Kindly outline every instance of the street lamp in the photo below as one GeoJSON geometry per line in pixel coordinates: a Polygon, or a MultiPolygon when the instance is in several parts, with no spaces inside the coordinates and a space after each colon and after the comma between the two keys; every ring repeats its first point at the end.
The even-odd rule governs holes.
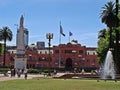
{"type": "Polygon", "coordinates": [[[49,51],[49,55],[48,66],[48,76],[52,75],[50,73],[50,58],[51,60],[50,53],[50,49],[51,43],[51,39],[53,39],[53,33],[48,33],[47,32],[46,37],[48,40],[49,51]]]}

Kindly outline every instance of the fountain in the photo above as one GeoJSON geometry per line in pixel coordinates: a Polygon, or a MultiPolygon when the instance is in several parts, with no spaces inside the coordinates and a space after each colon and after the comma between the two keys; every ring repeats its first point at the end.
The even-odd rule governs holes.
{"type": "Polygon", "coordinates": [[[108,50],[105,61],[103,69],[102,79],[115,79],[115,75],[114,64],[113,58],[112,51],[108,50]]]}

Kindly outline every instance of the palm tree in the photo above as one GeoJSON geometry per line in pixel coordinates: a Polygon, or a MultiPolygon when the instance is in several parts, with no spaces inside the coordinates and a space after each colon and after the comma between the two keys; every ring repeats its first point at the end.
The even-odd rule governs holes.
{"type": "Polygon", "coordinates": [[[12,31],[8,28],[10,27],[5,26],[7,27],[2,27],[4,28],[0,29],[0,41],[4,41],[4,55],[3,66],[5,66],[6,54],[5,55],[6,49],[6,43],[7,39],[9,41],[11,41],[13,36],[12,31]]]}
{"type": "Polygon", "coordinates": [[[103,23],[104,23],[109,27],[110,31],[110,36],[109,43],[109,47],[111,47],[112,43],[111,41],[112,39],[111,35],[112,37],[112,28],[116,26],[117,16],[116,17],[115,7],[115,3],[114,3],[110,1],[109,3],[108,1],[107,5],[106,3],[104,7],[101,8],[103,9],[100,17],[101,17],[102,24],[103,23]]]}
{"type": "Polygon", "coordinates": [[[98,39],[105,38],[105,35],[106,29],[103,29],[99,31],[98,35],[98,39]]]}

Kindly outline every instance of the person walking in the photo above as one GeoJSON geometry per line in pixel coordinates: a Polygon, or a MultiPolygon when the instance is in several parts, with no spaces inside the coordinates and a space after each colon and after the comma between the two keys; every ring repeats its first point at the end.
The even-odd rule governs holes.
{"type": "Polygon", "coordinates": [[[24,78],[27,79],[27,69],[24,69],[24,78]]]}
{"type": "Polygon", "coordinates": [[[21,70],[19,68],[17,71],[18,78],[20,78],[21,74],[21,70]]]}

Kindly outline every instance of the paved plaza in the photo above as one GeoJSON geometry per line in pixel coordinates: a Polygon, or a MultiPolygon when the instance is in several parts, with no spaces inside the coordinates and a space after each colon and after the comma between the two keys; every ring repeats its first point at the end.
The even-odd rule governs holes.
{"type": "MultiPolygon", "coordinates": [[[[11,77],[10,73],[8,76],[4,76],[4,74],[0,74],[0,81],[4,81],[17,79],[26,79],[24,77],[24,73],[23,75],[22,73],[20,78],[18,78],[17,74],[16,73],[15,77],[11,77]]],[[[45,75],[39,74],[28,74],[28,75],[27,79],[38,78],[50,78],[54,76],[51,76],[50,77],[45,75]]],[[[58,77],[64,75],[66,73],[57,73],[55,76],[56,77],[58,77]]]]}
{"type": "MultiPolygon", "coordinates": [[[[0,74],[0,81],[12,80],[16,79],[25,79],[24,76],[24,74],[22,74],[20,78],[17,77],[17,75],[14,77],[9,76],[11,75],[5,76],[2,74],[0,74]]],[[[44,76],[45,75],[37,74],[28,74],[28,75],[27,79],[31,79],[34,78],[39,77],[43,78],[44,76]]]]}

